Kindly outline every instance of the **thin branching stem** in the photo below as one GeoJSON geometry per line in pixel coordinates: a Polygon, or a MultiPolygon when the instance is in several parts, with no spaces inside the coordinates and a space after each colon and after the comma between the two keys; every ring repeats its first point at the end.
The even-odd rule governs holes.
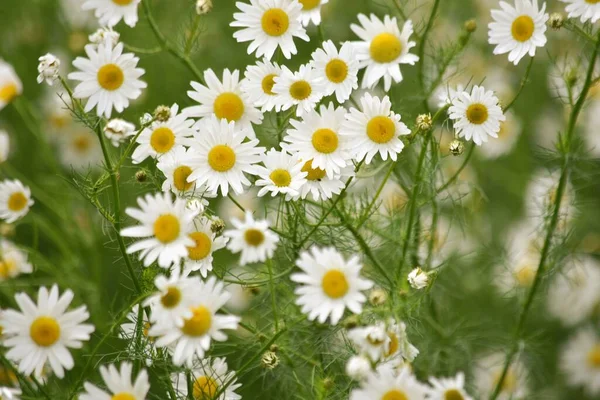
{"type": "Polygon", "coordinates": [[[445,190],[456,181],[468,163],[474,152],[476,145],[473,143],[470,147],[467,154],[462,163],[458,169],[441,187],[437,189],[437,195],[445,190]]]}
{"type": "Polygon", "coordinates": [[[522,79],[519,87],[517,92],[509,104],[504,107],[503,112],[507,111],[513,106],[515,102],[519,97],[527,83],[532,67],[534,61],[534,57],[531,57],[526,70],[525,74],[522,79]]]}
{"type": "MultiPolygon", "coordinates": [[[[439,5],[440,1],[439,0],[435,0],[426,26],[423,32],[419,45],[417,54],[419,58],[418,78],[421,89],[425,92],[425,49],[428,36],[432,28],[439,5]]],[[[424,105],[427,110],[428,108],[427,99],[424,99],[424,105]]]]}

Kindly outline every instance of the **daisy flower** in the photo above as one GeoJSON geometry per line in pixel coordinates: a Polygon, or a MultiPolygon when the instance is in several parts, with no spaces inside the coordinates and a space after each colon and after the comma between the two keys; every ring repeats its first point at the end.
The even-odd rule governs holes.
{"type": "Polygon", "coordinates": [[[390,90],[392,82],[398,83],[403,80],[399,64],[408,64],[413,65],[419,60],[418,56],[409,53],[410,49],[417,44],[409,39],[413,32],[413,25],[411,20],[406,20],[401,33],[395,17],[385,16],[383,22],[372,13],[369,17],[359,13],[358,18],[361,25],[352,24],[351,29],[361,40],[353,43],[360,69],[366,67],[361,86],[365,88],[373,88],[383,77],[384,83],[384,88],[386,92],[390,90]]]}
{"type": "Polygon", "coordinates": [[[592,397],[600,395],[600,336],[593,328],[588,326],[579,330],[572,336],[564,347],[560,357],[561,361],[560,364],[568,383],[573,386],[583,386],[584,390],[592,397]]]}
{"type": "Polygon", "coordinates": [[[294,43],[294,36],[308,42],[309,37],[301,23],[300,18],[303,6],[295,0],[250,0],[250,4],[237,1],[236,6],[242,12],[234,13],[234,20],[229,26],[243,28],[235,32],[233,36],[239,42],[251,42],[248,48],[248,54],[255,52],[257,57],[263,57],[270,60],[278,47],[287,59],[298,52],[294,43]]]}
{"type": "MultiPolygon", "coordinates": [[[[492,394],[496,387],[501,376],[504,367],[505,357],[504,353],[492,353],[475,361],[474,382],[479,394],[478,398],[487,398],[492,394]]],[[[499,400],[515,400],[527,398],[528,392],[526,371],[523,364],[517,359],[509,366],[497,398],[499,400]]]]}
{"type": "Polygon", "coordinates": [[[416,358],[419,353],[419,350],[409,342],[407,333],[406,332],[406,325],[404,322],[391,319],[387,322],[387,333],[391,341],[388,349],[384,356],[389,359],[394,358],[398,361],[406,361],[411,362],[416,358]]]}
{"type": "Polygon", "coordinates": [[[215,277],[210,277],[207,281],[198,283],[195,288],[190,308],[192,316],[185,319],[182,326],[154,325],[150,330],[149,335],[158,337],[156,347],[171,347],[173,358],[173,363],[178,366],[185,364],[190,368],[193,364],[193,360],[197,357],[201,359],[209,348],[212,340],[221,341],[226,341],[227,337],[221,330],[226,329],[236,330],[240,319],[236,316],[217,314],[218,310],[228,301],[229,294],[224,291],[223,283],[217,281],[215,277]]]}
{"type": "Polygon", "coordinates": [[[3,130],[0,130],[0,163],[1,163],[5,162],[8,158],[9,153],[10,149],[10,138],[7,132],[3,130]]]}
{"type": "Polygon", "coordinates": [[[159,193],[154,195],[148,194],[144,197],[139,197],[137,201],[140,208],[129,208],[125,210],[126,214],[139,221],[141,225],[125,228],[121,231],[121,235],[126,237],[145,238],[130,245],[127,249],[127,253],[131,254],[140,251],[140,260],[144,260],[144,266],[147,267],[157,260],[160,267],[167,268],[174,264],[178,264],[187,254],[187,246],[194,246],[193,240],[188,236],[192,228],[192,222],[196,215],[194,211],[187,209],[185,200],[179,198],[172,202],[170,193],[159,193]]]}
{"type": "Polygon", "coordinates": [[[384,322],[378,322],[377,324],[364,327],[359,327],[349,330],[347,334],[349,339],[355,344],[361,354],[367,355],[371,361],[375,362],[381,359],[390,351],[391,343],[391,338],[388,334],[384,322]]]}
{"type": "MultiPolygon", "coordinates": [[[[194,399],[229,400],[238,400],[243,398],[234,391],[242,386],[237,381],[234,371],[229,371],[227,363],[224,358],[207,358],[199,361],[191,370],[193,397],[194,399]],[[216,395],[226,384],[227,386],[217,398],[216,395]]],[[[178,394],[183,398],[188,398],[188,381],[185,372],[173,375],[172,380],[178,394]]]]}
{"type": "Polygon", "coordinates": [[[80,6],[84,10],[94,10],[94,14],[99,20],[99,24],[102,26],[112,27],[118,24],[122,19],[128,26],[133,27],[138,23],[137,7],[141,0],[87,0],[80,6]]]}
{"type": "Polygon", "coordinates": [[[147,157],[158,158],[171,153],[180,148],[186,143],[186,139],[192,135],[195,131],[193,127],[195,121],[187,118],[189,115],[185,112],[178,113],[180,107],[174,103],[170,109],[170,117],[166,122],[155,121],[148,127],[143,130],[136,140],[137,146],[131,157],[134,164],[138,164],[145,160],[147,157]]]}
{"type": "Polygon", "coordinates": [[[223,73],[223,82],[220,81],[211,68],[204,72],[205,86],[197,82],[192,81],[191,85],[193,89],[187,92],[187,96],[201,104],[184,109],[189,116],[195,117],[206,118],[214,115],[220,120],[233,121],[239,129],[247,129],[250,138],[255,138],[252,124],[260,125],[263,118],[262,114],[242,91],[239,76],[239,70],[235,70],[231,72],[226,68],[223,73]]]}
{"type": "Polygon", "coordinates": [[[310,194],[314,201],[329,199],[338,194],[345,188],[347,180],[354,175],[354,166],[348,166],[342,169],[340,174],[335,174],[331,177],[327,176],[326,171],[312,166],[312,160],[309,160],[303,163],[302,171],[307,173],[306,182],[300,189],[300,196],[303,200],[310,194]]]}
{"type": "Polygon", "coordinates": [[[26,273],[30,273],[34,270],[32,266],[28,261],[27,254],[20,249],[15,245],[9,241],[0,238],[0,282],[17,276],[26,273]]]}
{"type": "Polygon", "coordinates": [[[235,193],[240,194],[244,192],[244,186],[249,186],[251,183],[245,175],[254,173],[256,164],[261,160],[261,155],[265,149],[256,145],[260,142],[256,139],[244,141],[249,134],[249,130],[238,130],[234,122],[229,123],[225,120],[219,120],[214,116],[201,122],[199,130],[190,142],[190,147],[195,156],[189,161],[194,172],[188,177],[188,181],[195,181],[197,185],[205,185],[210,193],[215,195],[220,191],[223,196],[227,196],[231,187],[235,193]]]}
{"type": "Polygon", "coordinates": [[[285,66],[283,66],[281,75],[274,78],[275,84],[272,91],[278,96],[278,102],[283,112],[296,105],[296,116],[301,116],[303,113],[312,111],[324,95],[324,84],[319,78],[310,64],[300,66],[299,72],[293,72],[285,66]]]}
{"type": "Polygon", "coordinates": [[[302,121],[291,119],[292,129],[288,129],[282,147],[304,160],[312,160],[311,167],[324,170],[329,178],[339,175],[342,169],[351,163],[346,138],[339,134],[346,115],[346,109],[342,107],[335,108],[332,102],[328,107],[321,105],[319,111],[312,111],[304,116],[302,121]]]}
{"type": "Polygon", "coordinates": [[[540,10],[538,6],[538,0],[515,0],[514,7],[503,1],[499,3],[502,10],[491,10],[491,15],[494,21],[489,24],[489,43],[497,45],[494,50],[494,54],[502,54],[509,53],[508,60],[516,65],[527,54],[532,57],[535,56],[536,48],[545,46],[547,40],[545,36],[546,23],[550,16],[545,12],[546,5],[544,2],[540,10]]]}
{"type": "Polygon", "coordinates": [[[352,91],[358,88],[358,80],[357,76],[359,64],[355,57],[353,45],[349,42],[345,42],[339,51],[331,40],[323,42],[322,47],[313,52],[312,57],[312,62],[316,76],[325,82],[324,89],[324,96],[328,96],[334,93],[339,104],[341,104],[350,98],[352,91]]]}
{"type": "Polygon", "coordinates": [[[600,304],[600,265],[593,259],[589,257],[585,257],[581,259],[570,259],[566,261],[566,268],[563,274],[558,275],[550,285],[548,292],[547,306],[551,315],[559,319],[564,324],[568,326],[573,326],[591,316],[597,311],[600,304]]]}
{"type": "Polygon", "coordinates": [[[90,335],[94,330],[94,326],[82,323],[90,317],[86,307],[82,306],[72,311],[66,312],[74,296],[72,291],[68,290],[60,297],[58,286],[54,285],[49,292],[46,287],[39,287],[37,306],[26,293],[16,293],[15,299],[21,311],[6,309],[0,316],[0,324],[3,328],[4,339],[3,345],[9,349],[5,357],[18,363],[18,370],[26,375],[30,375],[35,372],[36,377],[40,375],[45,364],[49,363],[55,375],[60,378],[64,378],[64,369],[69,370],[73,368],[74,364],[73,358],[67,348],[82,348],[82,342],[90,339],[90,335]]]}
{"type": "Polygon", "coordinates": [[[302,284],[294,290],[298,297],[296,302],[311,321],[316,319],[323,324],[329,317],[331,324],[336,325],[341,318],[346,308],[358,315],[362,310],[362,305],[366,300],[366,296],[361,292],[370,289],[373,285],[373,281],[361,278],[360,272],[362,268],[357,255],[346,261],[339,252],[333,248],[321,248],[314,246],[308,251],[303,251],[296,263],[303,273],[293,273],[290,280],[302,284]]]}
{"type": "Polygon", "coordinates": [[[303,26],[308,26],[311,21],[312,21],[314,25],[319,25],[321,22],[321,7],[325,4],[329,2],[329,0],[298,0],[302,6],[302,11],[300,15],[300,18],[303,26]]]}
{"type": "Polygon", "coordinates": [[[459,372],[455,377],[440,378],[430,377],[429,382],[431,386],[428,390],[428,399],[433,400],[472,400],[464,388],[465,382],[465,377],[463,372],[459,372]]]}
{"type": "Polygon", "coordinates": [[[114,147],[119,147],[122,142],[126,141],[128,137],[135,136],[136,132],[135,125],[127,121],[118,118],[114,118],[109,121],[104,128],[104,132],[105,136],[109,139],[114,147]]]}
{"type": "Polygon", "coordinates": [[[442,108],[446,106],[450,106],[458,95],[464,91],[464,85],[459,84],[454,87],[450,86],[446,86],[440,87],[436,90],[437,94],[437,100],[438,98],[437,107],[442,108]]]}
{"type": "Polygon", "coordinates": [[[149,320],[159,325],[170,326],[183,326],[184,320],[193,316],[189,308],[192,303],[193,296],[201,281],[196,277],[188,277],[179,273],[179,268],[174,268],[169,278],[163,275],[158,275],[153,282],[158,290],[143,303],[145,307],[149,306],[152,311],[149,320]]]}
{"type": "Polygon", "coordinates": [[[285,150],[279,151],[272,149],[263,155],[263,162],[264,166],[257,166],[255,174],[259,177],[254,185],[261,187],[258,196],[261,197],[270,192],[272,197],[278,194],[285,194],[286,201],[294,197],[298,197],[300,188],[306,183],[306,172],[302,171],[303,165],[299,160],[297,156],[288,154],[285,150]]]}
{"type": "Polygon", "coordinates": [[[100,142],[93,132],[82,125],[74,124],[72,128],[60,136],[58,140],[58,145],[60,153],[60,161],[68,170],[72,169],[76,171],[84,171],[96,168],[101,165],[103,158],[100,142]]]}
{"type": "Polygon", "coordinates": [[[29,188],[25,186],[18,180],[5,180],[0,182],[0,219],[4,220],[8,223],[12,223],[23,217],[29,212],[29,208],[35,203],[31,198],[31,193],[29,188]]]}
{"type": "Polygon", "coordinates": [[[249,263],[263,262],[272,257],[277,245],[279,238],[277,235],[269,230],[270,224],[267,220],[255,220],[250,211],[246,211],[244,221],[232,217],[231,222],[235,229],[224,231],[223,236],[230,238],[227,248],[234,253],[241,253],[240,261],[240,265],[245,265],[249,263]]]}
{"type": "Polygon", "coordinates": [[[568,4],[565,9],[569,13],[568,16],[570,18],[575,18],[580,17],[581,22],[584,23],[589,20],[593,23],[596,23],[600,18],[600,2],[592,0],[560,0],[563,2],[568,4]]]}
{"type": "Polygon", "coordinates": [[[91,45],[84,46],[88,58],[78,57],[72,63],[79,71],[68,74],[69,79],[81,81],[75,88],[73,96],[80,99],[88,98],[85,108],[86,113],[96,107],[97,116],[103,116],[110,118],[113,108],[120,113],[129,106],[129,100],[138,98],[141,94],[141,89],[146,88],[146,83],[138,79],[146,72],[137,66],[139,59],[131,53],[123,53],[123,44],[119,43],[113,48],[107,41],[99,46],[91,45]]]}
{"type": "Polygon", "coordinates": [[[11,65],[0,59],[0,111],[16,97],[21,94],[23,89],[21,81],[11,65]]]}
{"type": "Polygon", "coordinates": [[[187,181],[192,172],[192,168],[189,161],[194,157],[193,151],[182,146],[178,146],[171,151],[160,158],[157,167],[163,174],[166,178],[162,185],[162,191],[171,191],[178,196],[193,195],[196,190],[196,186],[194,181],[187,181]]]}
{"type": "Polygon", "coordinates": [[[361,384],[360,388],[352,390],[349,399],[352,400],[402,400],[406,399],[415,400],[424,400],[426,395],[427,387],[418,382],[408,367],[402,367],[397,373],[394,369],[387,367],[379,367],[376,372],[371,372],[361,384]]]}
{"type": "Polygon", "coordinates": [[[411,133],[405,124],[400,121],[401,116],[391,111],[391,101],[387,95],[382,100],[367,93],[360,99],[362,111],[352,107],[341,127],[340,134],[348,139],[348,147],[351,151],[353,157],[358,161],[365,159],[366,164],[370,164],[375,155],[379,154],[384,161],[390,158],[396,162],[397,156],[404,148],[404,143],[400,140],[400,135],[407,135],[411,133]]]}
{"type": "Polygon", "coordinates": [[[247,96],[249,102],[257,107],[262,107],[262,112],[276,110],[280,107],[277,102],[277,97],[273,90],[275,82],[274,78],[281,75],[281,67],[277,64],[265,59],[263,61],[259,61],[254,65],[248,66],[244,74],[245,79],[240,82],[242,92],[247,96]]]}
{"type": "Polygon", "coordinates": [[[478,86],[474,86],[471,93],[463,92],[457,95],[454,99],[448,111],[450,119],[454,120],[454,125],[459,137],[463,137],[467,140],[473,140],[475,144],[480,145],[488,140],[488,135],[497,139],[500,128],[500,123],[506,119],[498,103],[498,99],[492,91],[486,91],[484,87],[478,86]]]}
{"type": "Polygon", "coordinates": [[[195,244],[187,248],[188,252],[187,256],[184,262],[184,272],[189,273],[199,271],[202,278],[206,278],[208,273],[213,270],[213,253],[218,250],[224,248],[227,243],[228,238],[221,236],[217,236],[211,229],[212,222],[208,217],[197,217],[194,221],[194,229],[189,235],[192,240],[194,240],[195,244]]]}
{"type": "Polygon", "coordinates": [[[100,366],[100,373],[106,385],[109,392],[103,390],[88,382],[84,383],[85,393],[79,395],[79,400],[104,400],[108,399],[127,400],[145,400],[150,388],[150,385],[147,372],[143,369],[139,372],[134,382],[132,382],[132,373],[133,367],[131,363],[127,362],[123,362],[118,370],[114,365],[104,366],[100,366]]]}

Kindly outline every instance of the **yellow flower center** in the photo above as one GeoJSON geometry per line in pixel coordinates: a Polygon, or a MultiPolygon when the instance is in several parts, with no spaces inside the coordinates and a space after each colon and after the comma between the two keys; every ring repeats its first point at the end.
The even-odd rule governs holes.
{"type": "Polygon", "coordinates": [[[225,172],[231,169],[235,165],[236,159],[236,154],[229,146],[225,145],[216,145],[209,151],[208,156],[208,162],[211,168],[216,171],[221,172],[225,172]]]}
{"type": "Polygon", "coordinates": [[[75,136],[72,143],[75,150],[80,153],[86,153],[91,147],[91,142],[90,137],[86,134],[82,134],[75,136]]]}
{"type": "Polygon", "coordinates": [[[394,389],[387,392],[382,396],[381,400],[407,400],[409,399],[407,395],[402,391],[395,389],[394,389]]]}
{"type": "Polygon", "coordinates": [[[159,216],[155,221],[153,227],[154,235],[160,242],[165,243],[169,243],[175,240],[179,236],[180,230],[180,225],[179,221],[177,217],[171,214],[165,214],[159,216]]]}
{"type": "Polygon", "coordinates": [[[321,0],[299,0],[303,7],[303,10],[310,10],[316,8],[321,2],[321,0]]]}
{"type": "Polygon", "coordinates": [[[244,238],[246,242],[248,245],[256,247],[260,245],[264,242],[265,237],[263,232],[257,229],[251,228],[252,229],[247,229],[244,234],[244,238]]]}
{"type": "Polygon", "coordinates": [[[242,100],[239,95],[231,92],[227,92],[221,94],[215,99],[213,107],[216,116],[221,119],[225,119],[230,122],[240,120],[243,115],[244,111],[244,104],[242,100]]]}
{"type": "Polygon", "coordinates": [[[187,191],[193,186],[193,182],[188,182],[187,179],[191,175],[192,171],[191,167],[185,166],[180,166],[174,170],[173,175],[173,183],[176,189],[180,191],[187,191]]]}
{"type": "Polygon", "coordinates": [[[594,368],[599,369],[600,369],[600,343],[596,344],[588,354],[588,357],[587,357],[589,365],[594,368]]]}
{"type": "Polygon", "coordinates": [[[286,33],[289,27],[289,17],[287,13],[283,10],[279,8],[271,8],[264,13],[261,20],[262,29],[267,35],[274,36],[280,36],[286,33]]]}
{"type": "Polygon", "coordinates": [[[278,187],[286,187],[290,185],[291,181],[291,176],[289,172],[287,170],[283,169],[275,169],[269,176],[272,182],[278,187]]]}
{"type": "MultiPolygon", "coordinates": [[[[121,6],[125,6],[130,4],[134,0],[112,0],[113,2],[114,3],[121,6]]],[[[119,399],[122,400],[126,400],[124,399],[119,399]]]]}
{"type": "Polygon", "coordinates": [[[535,26],[533,20],[530,16],[526,15],[521,15],[514,20],[511,27],[511,32],[514,39],[520,42],[524,42],[530,39],[533,34],[535,26]]]}
{"type": "Polygon", "coordinates": [[[274,78],[278,75],[274,74],[269,74],[264,77],[261,83],[262,88],[263,92],[269,95],[276,95],[273,91],[273,87],[275,83],[274,78]]]}
{"type": "Polygon", "coordinates": [[[218,385],[215,380],[209,377],[205,376],[199,376],[195,381],[193,387],[193,396],[195,400],[212,400],[215,396],[218,391],[218,385]]]}
{"type": "Polygon", "coordinates": [[[328,79],[332,82],[336,83],[340,83],[345,80],[348,74],[348,68],[347,64],[342,60],[338,59],[334,59],[329,61],[325,69],[326,75],[328,79]]]}
{"type": "Polygon", "coordinates": [[[338,147],[338,137],[336,133],[330,129],[324,128],[316,130],[313,134],[312,139],[313,146],[319,153],[329,154],[335,151],[338,147]]]}
{"type": "Polygon", "coordinates": [[[30,327],[30,337],[38,346],[47,347],[51,346],[59,340],[61,331],[60,326],[54,317],[42,316],[34,320],[30,327]]]}
{"type": "Polygon", "coordinates": [[[14,192],[9,196],[7,204],[8,209],[15,212],[20,211],[26,207],[28,202],[27,198],[23,192],[14,192]]]}
{"type": "Polygon", "coordinates": [[[193,315],[190,319],[185,319],[183,327],[181,328],[182,332],[189,336],[196,337],[202,336],[206,334],[209,330],[211,326],[212,322],[212,314],[207,308],[203,306],[192,308],[193,315]]]}
{"type": "Polygon", "coordinates": [[[1,87],[0,88],[0,101],[5,102],[3,103],[8,103],[14,99],[17,96],[18,92],[18,88],[16,84],[14,83],[10,83],[1,87]]]}
{"type": "Polygon", "coordinates": [[[388,117],[382,116],[378,116],[373,118],[368,122],[367,127],[367,136],[374,142],[379,144],[383,144],[388,142],[395,137],[395,125],[393,120],[388,117]]]}
{"type": "MultiPolygon", "coordinates": [[[[15,260],[4,259],[3,261],[0,257],[0,278],[5,279],[6,279],[14,275],[17,270],[17,264],[13,261],[15,260]]],[[[1,329],[0,332],[1,334],[1,329]]]]}
{"type": "Polygon", "coordinates": [[[592,4],[596,4],[600,2],[600,0],[585,0],[586,3],[592,4]]]}
{"type": "Polygon", "coordinates": [[[170,128],[166,127],[159,127],[152,132],[150,140],[150,144],[153,149],[158,153],[162,154],[168,152],[173,146],[175,142],[175,134],[170,128]]]}
{"type": "Polygon", "coordinates": [[[164,308],[170,309],[176,307],[180,303],[181,299],[181,292],[176,286],[171,286],[167,288],[167,293],[160,297],[160,301],[164,308]]]}
{"type": "Polygon", "coordinates": [[[121,87],[124,81],[124,74],[122,70],[118,65],[114,64],[106,64],[99,69],[97,75],[97,79],[100,86],[106,90],[113,91],[121,87]]]}
{"type": "Polygon", "coordinates": [[[58,114],[54,114],[49,117],[49,121],[52,126],[57,129],[63,128],[67,126],[67,125],[70,121],[70,117],[67,115],[58,114]]]}
{"type": "Polygon", "coordinates": [[[196,231],[189,235],[192,240],[194,240],[195,244],[193,247],[187,247],[188,253],[189,258],[195,261],[201,260],[207,257],[210,253],[212,245],[212,240],[208,235],[203,232],[196,231]]]}
{"type": "Polygon", "coordinates": [[[455,389],[449,389],[451,390],[447,390],[444,394],[444,400],[464,400],[464,398],[460,392],[459,390],[455,389]]]}
{"type": "Polygon", "coordinates": [[[333,299],[337,299],[344,296],[348,292],[349,286],[345,275],[341,270],[331,269],[325,273],[322,279],[322,288],[326,295],[333,299]]]}
{"type": "Polygon", "coordinates": [[[319,180],[324,178],[326,174],[325,170],[323,170],[319,168],[312,168],[312,160],[310,160],[306,162],[302,168],[302,172],[307,172],[307,176],[306,179],[312,181],[314,181],[319,180]]]}
{"type": "Polygon", "coordinates": [[[388,332],[388,337],[390,338],[390,342],[388,351],[386,355],[390,356],[394,354],[398,351],[399,347],[399,340],[397,336],[397,335],[392,332],[388,332]]]}
{"type": "Polygon", "coordinates": [[[294,82],[290,87],[289,92],[293,99],[301,101],[306,99],[310,96],[312,92],[312,88],[308,82],[304,80],[294,82]]]}
{"type": "MultiPolygon", "coordinates": [[[[135,396],[129,393],[123,392],[115,394],[111,398],[111,400],[136,400],[135,396]]],[[[124,1],[122,0],[112,0],[115,1],[124,1]]],[[[126,1],[128,0],[124,0],[126,1]]]]}
{"type": "Polygon", "coordinates": [[[532,284],[535,277],[535,270],[529,265],[523,265],[519,270],[515,272],[515,278],[520,286],[524,287],[528,287],[532,284]]]}
{"type": "Polygon", "coordinates": [[[474,103],[469,106],[466,112],[466,116],[469,121],[473,124],[480,125],[486,122],[488,118],[488,110],[486,106],[480,103],[474,103]]]}
{"type": "Polygon", "coordinates": [[[397,59],[400,55],[402,51],[403,45],[398,37],[389,33],[381,33],[373,38],[370,45],[370,54],[372,59],[379,63],[388,63],[397,59]]]}

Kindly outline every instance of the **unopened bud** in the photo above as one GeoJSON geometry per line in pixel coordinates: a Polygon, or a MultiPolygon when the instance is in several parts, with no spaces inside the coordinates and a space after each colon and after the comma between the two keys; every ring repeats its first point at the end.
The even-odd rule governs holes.
{"type": "Polygon", "coordinates": [[[472,33],[477,29],[477,24],[475,19],[469,19],[471,20],[467,20],[464,24],[464,28],[467,32],[472,33]]]}
{"type": "Polygon", "coordinates": [[[358,315],[351,315],[343,321],[343,327],[348,330],[354,328],[358,326],[360,322],[358,315]]]}
{"type": "Polygon", "coordinates": [[[211,231],[217,235],[219,235],[224,231],[225,227],[225,223],[221,218],[215,217],[212,220],[211,227],[211,231]]]}
{"type": "Polygon", "coordinates": [[[377,306],[381,305],[385,303],[387,299],[387,295],[386,291],[380,288],[376,288],[371,291],[369,295],[369,301],[373,306],[377,306]]]}
{"type": "Polygon", "coordinates": [[[323,380],[323,385],[324,389],[328,391],[332,389],[334,386],[334,380],[331,378],[328,377],[323,380]]]}
{"type": "Polygon", "coordinates": [[[563,26],[564,22],[564,17],[563,13],[555,12],[551,14],[548,21],[548,24],[552,29],[557,30],[561,28],[563,26]]]}
{"type": "Polygon", "coordinates": [[[452,155],[457,156],[463,154],[464,150],[464,144],[461,140],[457,139],[454,139],[449,145],[448,149],[452,155]]]}
{"type": "Polygon", "coordinates": [[[165,122],[169,120],[171,116],[171,111],[169,107],[164,105],[159,105],[155,110],[153,114],[155,120],[161,122],[165,122]]]}
{"type": "Polygon", "coordinates": [[[278,350],[279,352],[279,346],[276,344],[272,344],[270,347],[270,351],[276,353],[278,350]]]}
{"type": "Polygon", "coordinates": [[[279,357],[274,352],[270,351],[266,351],[262,356],[261,359],[261,363],[263,367],[264,368],[272,370],[273,369],[279,364],[279,357]]]}
{"type": "Polygon", "coordinates": [[[428,274],[419,267],[417,267],[410,272],[408,276],[408,281],[412,288],[419,290],[425,288],[428,284],[429,280],[428,278],[428,274]]]}
{"type": "Polygon", "coordinates": [[[141,117],[140,118],[140,125],[146,125],[150,124],[153,120],[152,114],[146,113],[141,117]]]}
{"type": "Polygon", "coordinates": [[[197,0],[196,5],[196,11],[198,15],[203,15],[208,13],[212,10],[213,6],[212,0],[197,0]]]}
{"type": "Polygon", "coordinates": [[[431,114],[422,114],[417,116],[416,122],[416,126],[419,130],[424,131],[429,131],[431,128],[433,124],[433,120],[432,119],[431,114]]]}
{"type": "Polygon", "coordinates": [[[140,170],[136,172],[135,177],[136,181],[141,183],[146,181],[147,179],[147,174],[145,170],[140,170]]]}

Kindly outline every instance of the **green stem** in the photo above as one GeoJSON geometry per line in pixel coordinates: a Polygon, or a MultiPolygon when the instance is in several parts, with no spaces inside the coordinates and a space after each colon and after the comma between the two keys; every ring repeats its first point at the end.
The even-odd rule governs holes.
{"type": "Polygon", "coordinates": [[[385,176],[377,190],[373,198],[365,210],[363,216],[359,222],[357,229],[360,229],[369,217],[370,212],[379,197],[391,175],[397,163],[396,161],[392,161],[390,166],[385,176]]]}
{"type": "MultiPolygon", "coordinates": [[[[435,17],[439,6],[440,0],[435,0],[426,26],[421,38],[418,49],[419,62],[418,77],[419,83],[422,91],[425,91],[425,80],[424,76],[425,72],[425,49],[427,38],[432,28],[435,17]]],[[[429,107],[426,99],[423,99],[424,107],[427,111],[429,107]]]]}
{"type": "Polygon", "coordinates": [[[518,90],[511,102],[505,107],[504,106],[503,112],[505,112],[509,110],[513,105],[520,95],[528,80],[532,67],[534,61],[534,57],[531,57],[526,70],[525,74],[522,79],[518,90]]]}
{"type": "Polygon", "coordinates": [[[275,291],[275,286],[273,281],[272,264],[270,259],[266,261],[269,275],[269,289],[271,298],[272,306],[273,317],[274,319],[275,331],[279,331],[279,326],[277,310],[277,305],[275,291]]]}
{"type": "Polygon", "coordinates": [[[464,169],[468,163],[471,157],[474,152],[476,145],[473,143],[470,148],[463,162],[459,168],[451,178],[444,184],[439,188],[436,190],[437,194],[441,193],[457,180],[460,174],[464,169]]]}

